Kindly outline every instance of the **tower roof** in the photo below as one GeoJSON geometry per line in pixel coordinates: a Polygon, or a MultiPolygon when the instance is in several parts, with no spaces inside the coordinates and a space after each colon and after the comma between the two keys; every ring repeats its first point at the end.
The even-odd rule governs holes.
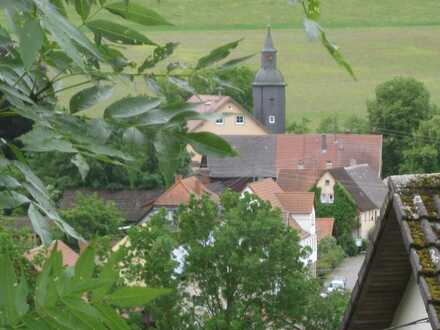
{"type": "Polygon", "coordinates": [[[267,33],[264,45],[263,51],[276,51],[275,47],[274,49],[273,41],[271,33],[271,27],[269,24],[267,28],[267,33]]]}

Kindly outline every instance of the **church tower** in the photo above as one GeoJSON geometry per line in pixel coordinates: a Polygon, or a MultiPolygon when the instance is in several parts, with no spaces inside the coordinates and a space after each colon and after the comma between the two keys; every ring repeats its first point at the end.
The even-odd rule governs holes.
{"type": "Polygon", "coordinates": [[[285,133],[285,89],[286,85],[283,77],[281,73],[277,68],[277,51],[273,45],[270,26],[268,29],[264,47],[261,52],[261,67],[257,73],[253,85],[253,114],[271,133],[285,133]]]}

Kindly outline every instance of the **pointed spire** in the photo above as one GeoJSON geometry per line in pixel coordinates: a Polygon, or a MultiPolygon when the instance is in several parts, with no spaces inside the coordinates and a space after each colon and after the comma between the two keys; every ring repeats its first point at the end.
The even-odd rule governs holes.
{"type": "Polygon", "coordinates": [[[267,33],[265,42],[263,51],[264,50],[274,50],[273,42],[271,32],[271,27],[269,24],[267,27],[267,33]]]}

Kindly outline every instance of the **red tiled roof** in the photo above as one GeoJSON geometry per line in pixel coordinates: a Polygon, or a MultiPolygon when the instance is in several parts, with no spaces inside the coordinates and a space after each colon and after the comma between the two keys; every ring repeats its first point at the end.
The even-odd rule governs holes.
{"type": "Polygon", "coordinates": [[[334,218],[316,218],[316,229],[318,242],[324,238],[332,236],[334,224],[335,221],[334,218]]]}
{"type": "MultiPolygon", "coordinates": [[[[79,257],[77,253],[74,251],[61,240],[56,240],[50,244],[47,248],[47,252],[49,255],[56,243],[57,251],[61,252],[63,264],[65,266],[74,266],[79,257]]],[[[28,261],[32,263],[34,257],[40,253],[44,249],[43,245],[32,249],[25,253],[25,257],[28,261]]],[[[39,267],[35,267],[40,271],[39,267]]]]}
{"type": "Polygon", "coordinates": [[[294,214],[308,214],[312,212],[314,207],[314,193],[310,192],[285,192],[281,193],[277,193],[276,196],[281,204],[283,209],[288,212],[294,214]]]}
{"type": "Polygon", "coordinates": [[[211,191],[195,176],[191,176],[184,179],[178,177],[175,182],[173,186],[172,186],[160,196],[158,198],[154,203],[155,206],[177,206],[181,204],[185,204],[189,203],[191,195],[193,194],[198,197],[200,197],[206,193],[210,196],[212,200],[216,201],[220,200],[219,199],[218,195],[211,191]]]}
{"type": "Polygon", "coordinates": [[[301,163],[307,169],[325,169],[327,166],[327,162],[331,162],[332,167],[342,167],[356,164],[366,163],[370,165],[376,173],[380,174],[382,151],[382,135],[376,135],[338,134],[279,134],[277,137],[277,152],[276,167],[278,171],[281,169],[297,169],[301,163]]]}
{"type": "Polygon", "coordinates": [[[300,191],[307,191],[314,186],[320,175],[321,170],[313,168],[311,169],[281,169],[278,174],[277,182],[282,189],[287,192],[300,191]]]}
{"type": "Polygon", "coordinates": [[[271,203],[272,207],[276,207],[283,208],[276,196],[277,193],[283,193],[283,191],[277,183],[271,178],[265,179],[250,183],[248,186],[253,192],[256,195],[263,200],[267,201],[271,203]]]}

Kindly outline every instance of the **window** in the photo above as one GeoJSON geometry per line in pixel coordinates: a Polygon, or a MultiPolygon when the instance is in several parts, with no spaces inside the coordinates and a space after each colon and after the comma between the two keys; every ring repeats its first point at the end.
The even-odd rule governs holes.
{"type": "Polygon", "coordinates": [[[334,199],[333,194],[331,194],[321,193],[320,200],[322,204],[332,204],[334,203],[334,199]]]}
{"type": "Polygon", "coordinates": [[[298,163],[297,167],[299,168],[297,169],[304,169],[304,161],[303,160],[299,160],[298,163]]]}
{"type": "Polygon", "coordinates": [[[236,116],[236,125],[244,125],[244,117],[243,115],[240,115],[236,116]]]}
{"type": "Polygon", "coordinates": [[[326,164],[326,168],[332,168],[332,161],[327,161],[326,164]]]}
{"type": "Polygon", "coordinates": [[[223,125],[224,123],[224,119],[223,118],[220,118],[216,119],[216,124],[219,125],[223,125]]]}
{"type": "Polygon", "coordinates": [[[330,180],[328,179],[325,180],[325,185],[328,186],[330,185],[330,180]]]}
{"type": "Polygon", "coordinates": [[[274,115],[270,115],[268,118],[268,122],[271,124],[275,124],[275,116],[274,115]]]}

